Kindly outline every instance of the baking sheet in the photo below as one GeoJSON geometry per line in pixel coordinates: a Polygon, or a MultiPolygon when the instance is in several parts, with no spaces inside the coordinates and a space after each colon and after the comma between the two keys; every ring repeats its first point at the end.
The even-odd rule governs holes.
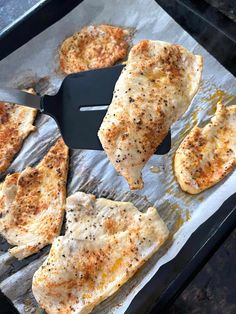
{"type": "MultiPolygon", "coordinates": [[[[42,93],[54,94],[59,87],[63,76],[58,69],[58,46],[65,38],[85,25],[101,23],[107,23],[136,29],[133,39],[134,44],[143,39],[161,40],[181,44],[196,54],[201,54],[204,58],[203,78],[200,90],[187,111],[180,120],[175,123],[172,128],[172,150],[165,156],[153,156],[147,164],[143,172],[145,187],[142,191],[130,192],[124,179],[118,175],[102,151],[72,150],[70,158],[70,169],[68,181],[68,195],[78,190],[95,193],[98,197],[105,196],[112,199],[133,201],[140,210],[145,210],[151,203],[156,206],[161,216],[167,224],[173,236],[159,252],[153,256],[137,274],[114,295],[95,308],[94,313],[123,313],[135,295],[150,279],[154,275],[161,265],[174,258],[195,229],[215,212],[226,199],[236,191],[236,171],[214,187],[196,196],[189,195],[181,191],[173,175],[172,162],[174,153],[179,144],[192,127],[199,121],[205,121],[213,114],[217,100],[222,98],[227,102],[234,101],[236,93],[236,79],[210,55],[167,14],[158,6],[154,0],[133,0],[102,0],[98,1],[86,0],[62,19],[0,62],[0,85],[12,87],[27,87],[33,85],[42,93]]],[[[5,240],[1,238],[0,245],[0,288],[13,302],[18,309],[20,313],[39,313],[31,291],[31,283],[32,277],[47,255],[49,248],[47,247],[37,254],[19,262],[7,253],[8,246],[5,240]]],[[[36,121],[37,130],[27,138],[22,149],[6,173],[0,176],[0,180],[4,180],[5,174],[23,170],[26,166],[36,164],[44,155],[59,135],[55,122],[49,117],[39,114],[36,121]]]]}

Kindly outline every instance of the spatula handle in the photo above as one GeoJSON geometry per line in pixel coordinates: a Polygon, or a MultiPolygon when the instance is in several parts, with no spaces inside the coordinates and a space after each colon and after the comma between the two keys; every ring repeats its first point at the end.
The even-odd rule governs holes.
{"type": "Polygon", "coordinates": [[[41,110],[41,97],[37,95],[33,95],[29,93],[15,89],[11,88],[0,88],[0,101],[8,102],[14,104],[18,104],[29,107],[41,110]]]}

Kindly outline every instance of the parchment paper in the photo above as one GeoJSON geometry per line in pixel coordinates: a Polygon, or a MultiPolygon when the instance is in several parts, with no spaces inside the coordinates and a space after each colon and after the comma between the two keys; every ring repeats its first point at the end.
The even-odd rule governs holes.
{"type": "MultiPolygon", "coordinates": [[[[58,22],[0,62],[0,86],[25,87],[33,85],[42,93],[53,94],[59,87],[63,76],[58,70],[58,47],[65,38],[85,25],[101,23],[108,23],[120,26],[129,27],[136,29],[133,39],[134,44],[143,39],[161,40],[181,44],[196,54],[201,54],[204,58],[203,79],[200,90],[189,108],[182,118],[172,126],[172,149],[166,156],[153,156],[147,164],[143,172],[145,187],[142,191],[130,192],[124,179],[118,175],[106,157],[105,152],[78,150],[71,151],[70,164],[70,171],[68,181],[68,195],[78,190],[95,193],[98,197],[104,196],[118,200],[131,200],[141,210],[145,210],[150,204],[154,204],[173,235],[163,248],[149,260],[139,272],[113,296],[94,309],[94,313],[124,313],[134,296],[150,279],[154,275],[161,265],[173,259],[190,236],[194,230],[215,212],[226,199],[236,191],[236,173],[234,172],[214,187],[196,196],[189,195],[181,191],[174,178],[172,166],[173,155],[179,144],[194,125],[199,121],[206,121],[213,113],[217,100],[222,98],[227,102],[233,101],[236,90],[236,79],[207,52],[152,0],[108,0],[87,0],[58,22]],[[149,169],[154,166],[156,170],[155,174],[149,169]]],[[[10,298],[21,313],[39,313],[31,291],[31,281],[34,273],[42,263],[50,247],[47,247],[37,254],[19,262],[7,253],[8,246],[5,240],[1,239],[0,272],[0,288],[10,298]]],[[[44,155],[59,135],[55,122],[49,117],[39,114],[36,121],[37,130],[27,138],[22,149],[6,173],[0,176],[2,181],[6,174],[23,170],[26,166],[36,164],[44,155]]]]}

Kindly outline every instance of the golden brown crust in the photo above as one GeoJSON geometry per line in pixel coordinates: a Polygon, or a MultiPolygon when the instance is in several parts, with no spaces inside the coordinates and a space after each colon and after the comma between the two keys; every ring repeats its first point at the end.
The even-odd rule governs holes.
{"type": "Polygon", "coordinates": [[[69,313],[90,313],[95,306],[114,293],[156,252],[166,239],[169,233],[165,224],[159,216],[155,208],[149,208],[145,213],[141,213],[130,202],[118,202],[105,199],[96,199],[94,195],[78,192],[68,198],[66,206],[67,227],[65,236],[58,237],[53,243],[51,250],[47,259],[35,274],[33,278],[32,289],[35,297],[40,306],[50,313],[60,314],[69,313]]]}
{"type": "Polygon", "coordinates": [[[80,32],[74,34],[63,42],[59,50],[60,64],[62,71],[68,74],[70,73],[111,66],[126,56],[128,48],[128,41],[127,39],[128,31],[121,28],[109,25],[96,25],[94,26],[87,26],[82,28],[80,32]]]}
{"type": "Polygon", "coordinates": [[[194,127],[187,137],[184,140],[176,152],[174,166],[175,164],[175,172],[177,180],[184,191],[192,194],[196,194],[214,185],[230,173],[236,167],[236,106],[232,106],[226,107],[222,104],[218,102],[216,114],[208,124],[202,128],[194,127]]]}
{"type": "MultiPolygon", "coordinates": [[[[15,105],[7,104],[9,103],[0,102],[0,172],[4,172],[8,168],[17,152],[19,151],[22,145],[24,140],[30,133],[36,129],[33,125],[37,112],[37,109],[28,108],[23,106],[15,105]]],[[[28,92],[33,94],[34,93],[33,89],[29,89],[28,92]]]]}
{"type": "Polygon", "coordinates": [[[6,238],[8,242],[17,246],[10,250],[10,253],[20,259],[33,254],[46,245],[52,242],[55,236],[59,235],[64,212],[64,206],[66,194],[66,182],[68,166],[68,148],[60,138],[55,145],[50,150],[40,163],[34,168],[27,168],[19,174],[14,174],[6,177],[1,193],[0,200],[2,216],[0,220],[0,232],[6,238]]]}
{"type": "Polygon", "coordinates": [[[116,84],[113,98],[106,115],[99,130],[98,135],[103,147],[112,163],[120,174],[125,177],[131,189],[139,189],[143,188],[143,183],[141,173],[143,167],[161,143],[167,134],[172,123],[175,121],[185,112],[198,89],[200,81],[202,68],[202,57],[194,55],[181,46],[158,41],[143,40],[132,48],[129,55],[126,67],[123,71],[116,84]]]}

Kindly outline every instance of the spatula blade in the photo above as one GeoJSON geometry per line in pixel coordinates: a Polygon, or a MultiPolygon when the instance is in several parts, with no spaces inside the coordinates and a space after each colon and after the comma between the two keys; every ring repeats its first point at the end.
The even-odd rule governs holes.
{"type": "MultiPolygon", "coordinates": [[[[99,107],[110,104],[112,100],[113,92],[116,83],[124,66],[125,65],[118,65],[109,68],[87,71],[69,75],[64,80],[58,93],[53,96],[43,96],[43,102],[44,112],[52,116],[56,121],[66,144],[73,149],[79,149],[102,150],[102,147],[98,138],[97,135],[98,130],[106,113],[106,109],[98,110],[99,107]],[[96,110],[87,110],[87,107],[97,106],[96,110]]],[[[170,150],[171,144],[171,137],[170,133],[159,147],[156,153],[161,155],[166,153],[170,150]]]]}
{"type": "Polygon", "coordinates": [[[75,74],[68,75],[63,82],[62,86],[66,95],[66,97],[73,98],[74,102],[69,98],[68,101],[75,103],[76,101],[77,107],[97,106],[104,105],[109,105],[111,102],[115,85],[125,65],[117,65],[112,67],[80,72],[75,74]]]}

